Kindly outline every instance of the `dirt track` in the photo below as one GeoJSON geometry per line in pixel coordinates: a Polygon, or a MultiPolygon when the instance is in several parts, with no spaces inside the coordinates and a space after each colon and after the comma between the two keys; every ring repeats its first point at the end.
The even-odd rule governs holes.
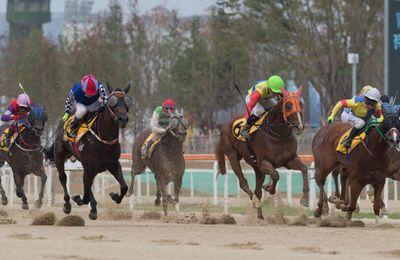
{"type": "MultiPolygon", "coordinates": [[[[304,227],[281,225],[259,225],[249,222],[249,217],[236,215],[238,225],[210,225],[163,223],[168,220],[145,221],[134,215],[133,220],[127,220],[119,221],[102,219],[95,221],[88,220],[86,207],[78,210],[74,209],[73,213],[81,215],[86,221],[86,227],[30,226],[32,219],[35,214],[47,212],[47,210],[24,212],[15,207],[11,208],[4,207],[12,218],[17,220],[17,225],[0,225],[0,259],[161,259],[243,259],[248,258],[295,259],[376,259],[386,257],[400,257],[400,225],[395,222],[385,227],[375,227],[371,221],[365,221],[368,227],[362,228],[322,228],[315,225],[304,227]]],[[[57,214],[57,219],[63,217],[59,209],[50,209],[57,214]]]]}

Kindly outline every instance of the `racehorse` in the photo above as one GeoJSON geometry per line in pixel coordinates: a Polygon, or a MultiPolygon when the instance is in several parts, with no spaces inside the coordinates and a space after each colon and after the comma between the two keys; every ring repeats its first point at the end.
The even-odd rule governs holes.
{"type": "Polygon", "coordinates": [[[119,160],[121,152],[119,140],[119,129],[127,127],[129,106],[132,106],[132,100],[127,94],[130,88],[130,84],[123,90],[118,88],[114,90],[107,81],[107,88],[109,92],[109,100],[98,114],[95,122],[91,130],[81,139],[77,145],[73,145],[69,142],[63,139],[64,129],[62,125],[57,129],[56,140],[46,152],[46,157],[55,163],[64,192],[64,204],[63,211],[68,215],[71,211],[70,196],[67,189],[67,177],[65,173],[64,166],[65,161],[72,156],[76,158],[82,163],[84,171],[83,176],[84,194],[82,199],[79,195],[71,197],[79,206],[90,203],[91,209],[88,217],[93,220],[97,219],[97,203],[92,192],[92,187],[93,181],[96,175],[107,170],[113,175],[120,185],[120,194],[111,192],[110,197],[118,204],[120,204],[128,189],[124,179],[121,167],[119,160]],[[78,146],[78,149],[73,148],[78,146]]]}
{"type": "MultiPolygon", "coordinates": [[[[17,128],[18,134],[14,142],[10,147],[8,152],[1,150],[0,155],[0,165],[4,165],[6,160],[12,169],[14,181],[16,186],[16,194],[22,201],[22,209],[29,209],[26,196],[23,188],[24,184],[24,180],[26,176],[32,173],[41,178],[41,187],[38,199],[35,204],[35,208],[41,208],[45,185],[47,178],[43,165],[43,156],[41,142],[41,136],[47,120],[47,115],[45,110],[43,107],[35,106],[29,114],[26,120],[17,122],[17,128]]],[[[1,200],[2,205],[7,205],[8,201],[1,183],[1,177],[0,180],[0,192],[2,197],[1,200]]],[[[0,127],[1,136],[6,128],[8,128],[7,124],[0,127]]]]}
{"type": "Polygon", "coordinates": [[[347,219],[350,220],[353,212],[356,208],[356,204],[361,191],[365,185],[370,184],[374,187],[374,212],[376,216],[376,221],[379,221],[379,213],[381,206],[381,194],[388,172],[389,159],[386,155],[390,148],[400,149],[400,138],[399,133],[400,121],[398,115],[390,115],[385,118],[382,123],[370,123],[374,126],[367,131],[366,141],[361,145],[356,146],[350,153],[350,158],[345,154],[336,151],[339,140],[346,131],[350,129],[350,125],[345,123],[337,122],[329,126],[322,127],[315,136],[313,140],[312,146],[315,164],[315,178],[320,190],[318,206],[314,213],[315,217],[320,217],[322,213],[322,207],[327,205],[327,199],[323,187],[327,176],[330,172],[340,165],[344,165],[349,176],[350,180],[350,204],[342,210],[347,211],[347,219]]]}
{"type": "Polygon", "coordinates": [[[225,155],[226,155],[234,172],[238,178],[240,186],[249,196],[257,210],[259,220],[263,218],[261,206],[262,188],[265,179],[265,175],[270,175],[273,183],[265,188],[271,194],[275,194],[276,185],[279,179],[279,174],[276,168],[285,167],[289,169],[301,170],[303,178],[303,196],[301,200],[301,205],[308,206],[308,171],[307,166],[302,163],[297,153],[297,141],[293,129],[299,134],[304,128],[302,121],[302,109],[301,96],[302,90],[301,86],[297,92],[287,92],[284,88],[282,91],[282,99],[274,106],[270,110],[258,130],[252,134],[250,144],[258,161],[253,162],[250,157],[250,153],[248,147],[245,142],[238,140],[234,135],[232,130],[235,119],[224,125],[220,133],[220,140],[216,147],[216,156],[221,174],[226,174],[225,155]],[[246,179],[243,174],[240,163],[242,158],[254,169],[256,180],[256,184],[254,194],[250,189],[246,179]]]}
{"type": "Polygon", "coordinates": [[[186,130],[188,126],[188,122],[182,114],[174,115],[170,118],[169,125],[165,134],[161,137],[159,142],[149,156],[142,157],[142,147],[145,141],[151,133],[150,129],[145,130],[136,136],[132,151],[132,167],[131,174],[130,193],[133,193],[135,176],[144,172],[147,165],[154,174],[157,185],[157,189],[155,205],[159,207],[162,197],[162,204],[165,216],[167,214],[167,210],[169,199],[166,190],[168,183],[172,181],[174,184],[174,202],[176,206],[179,211],[179,197],[181,189],[183,176],[185,168],[185,161],[183,155],[183,150],[182,146],[186,136],[186,130]]]}

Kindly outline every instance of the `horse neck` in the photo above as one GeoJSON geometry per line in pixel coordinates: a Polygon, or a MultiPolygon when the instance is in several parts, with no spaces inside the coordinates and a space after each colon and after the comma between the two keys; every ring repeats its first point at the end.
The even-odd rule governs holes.
{"type": "Polygon", "coordinates": [[[165,153],[169,153],[174,155],[175,156],[176,156],[176,152],[182,151],[182,141],[181,141],[176,137],[175,137],[170,133],[168,132],[164,137],[162,141],[162,144],[166,146],[168,146],[168,148],[165,153]]]}
{"type": "Polygon", "coordinates": [[[277,133],[283,136],[290,135],[292,132],[292,128],[289,127],[286,123],[284,117],[283,119],[282,106],[282,101],[273,107],[273,109],[269,112],[270,114],[269,119],[267,122],[268,125],[266,129],[271,128],[273,132],[277,133]]]}
{"type": "Polygon", "coordinates": [[[119,128],[118,124],[113,118],[109,108],[106,107],[103,112],[100,113],[97,123],[98,133],[101,137],[107,140],[111,140],[116,139],[119,135],[119,128]]]}
{"type": "Polygon", "coordinates": [[[20,137],[22,138],[24,143],[31,145],[38,145],[36,144],[40,143],[40,136],[37,136],[32,130],[26,129],[26,130],[22,132],[20,137]]]}
{"type": "Polygon", "coordinates": [[[375,128],[368,136],[368,149],[372,151],[371,152],[379,158],[385,157],[384,155],[389,147],[388,142],[383,139],[377,131],[375,128]]]}

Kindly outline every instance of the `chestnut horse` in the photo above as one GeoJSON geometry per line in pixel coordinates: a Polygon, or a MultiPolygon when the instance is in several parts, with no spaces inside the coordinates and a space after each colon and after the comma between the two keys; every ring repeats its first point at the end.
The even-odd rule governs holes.
{"type": "Polygon", "coordinates": [[[336,151],[337,144],[342,135],[350,128],[349,124],[338,122],[331,125],[322,127],[314,137],[312,146],[315,164],[315,178],[320,190],[318,206],[314,213],[315,217],[321,217],[323,205],[327,205],[327,199],[324,190],[324,185],[326,177],[329,173],[340,165],[345,166],[347,172],[350,178],[350,202],[348,206],[342,210],[347,211],[347,219],[350,220],[353,212],[356,208],[356,204],[361,191],[368,184],[372,184],[374,188],[374,211],[377,222],[379,219],[379,213],[381,206],[381,193],[388,173],[389,159],[386,154],[391,146],[399,150],[400,140],[399,131],[400,121],[397,115],[393,115],[385,118],[382,123],[377,124],[367,132],[366,142],[355,147],[351,153],[350,160],[346,159],[346,155],[336,151]]]}
{"type": "Polygon", "coordinates": [[[263,218],[261,206],[262,188],[265,179],[265,175],[270,175],[273,183],[265,188],[271,194],[275,194],[276,185],[279,179],[279,174],[276,168],[285,167],[289,169],[301,170],[303,178],[303,196],[301,200],[301,205],[308,206],[308,171],[307,166],[303,164],[297,154],[297,141],[293,129],[294,128],[300,133],[304,128],[302,121],[302,110],[301,97],[302,87],[296,92],[287,92],[284,88],[282,91],[283,98],[269,111],[264,121],[258,130],[252,134],[250,144],[258,161],[253,162],[250,157],[250,153],[245,142],[239,140],[233,135],[232,126],[235,120],[224,125],[220,133],[220,140],[216,147],[216,156],[221,174],[226,174],[225,155],[227,156],[231,166],[239,181],[240,186],[249,196],[257,210],[259,220],[263,218]],[[256,184],[254,192],[255,196],[251,190],[241,168],[240,161],[242,158],[254,169],[256,180],[256,184]]]}

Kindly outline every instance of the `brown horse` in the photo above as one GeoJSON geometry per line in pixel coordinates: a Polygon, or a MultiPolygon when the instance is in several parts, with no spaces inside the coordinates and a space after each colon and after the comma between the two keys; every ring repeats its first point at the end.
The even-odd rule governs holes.
{"type": "Polygon", "coordinates": [[[294,128],[300,133],[304,128],[301,120],[302,116],[301,93],[302,87],[296,92],[288,92],[283,89],[282,93],[283,98],[269,111],[264,121],[258,130],[252,134],[250,144],[258,161],[254,163],[251,159],[249,150],[245,142],[239,140],[232,134],[232,126],[235,120],[223,126],[220,135],[220,141],[216,147],[216,156],[218,161],[219,169],[221,174],[226,174],[225,155],[226,155],[234,172],[239,180],[240,186],[249,196],[257,210],[258,218],[263,219],[261,206],[262,188],[265,179],[265,175],[270,175],[273,183],[265,188],[271,194],[275,194],[276,185],[279,179],[279,174],[276,168],[285,167],[289,169],[300,170],[303,176],[303,196],[301,200],[301,205],[308,206],[308,171],[307,166],[303,164],[297,154],[297,143],[293,129],[294,128]],[[256,184],[254,192],[255,197],[250,189],[247,181],[243,174],[240,164],[242,158],[254,169],[256,180],[256,184]]]}
{"type": "Polygon", "coordinates": [[[119,139],[119,134],[120,130],[126,127],[129,119],[128,114],[129,108],[132,104],[132,100],[127,94],[130,88],[130,84],[123,90],[118,88],[114,90],[107,81],[107,87],[110,94],[108,101],[103,108],[98,114],[92,130],[81,139],[75,147],[82,147],[74,150],[74,145],[63,139],[64,129],[61,123],[56,133],[56,139],[49,149],[45,149],[45,155],[50,161],[54,162],[59,174],[59,179],[64,191],[64,205],[63,209],[64,213],[69,214],[71,210],[70,196],[66,185],[67,181],[64,165],[65,161],[72,156],[80,160],[84,169],[83,178],[84,193],[82,199],[79,194],[72,197],[78,206],[86,205],[90,203],[91,209],[88,217],[93,220],[97,219],[97,202],[93,194],[92,189],[93,181],[97,174],[108,170],[114,177],[120,185],[120,194],[112,192],[108,195],[118,204],[120,204],[128,189],[124,179],[121,165],[119,161],[121,150],[119,139]]]}
{"type": "Polygon", "coordinates": [[[382,123],[369,130],[366,142],[355,147],[351,153],[350,161],[347,160],[345,155],[336,151],[337,145],[341,136],[350,128],[349,124],[338,122],[328,126],[324,126],[314,137],[312,146],[316,171],[315,178],[320,190],[318,206],[314,213],[315,217],[320,217],[322,213],[322,207],[327,205],[327,199],[324,190],[324,185],[326,177],[329,173],[340,165],[344,165],[350,177],[350,204],[343,210],[347,211],[347,219],[351,219],[352,213],[356,208],[356,204],[361,191],[365,185],[372,184],[374,188],[374,211],[378,221],[380,211],[381,193],[384,186],[389,161],[386,155],[390,147],[394,147],[398,150],[400,145],[399,130],[400,121],[398,116],[387,116],[382,123]]]}

